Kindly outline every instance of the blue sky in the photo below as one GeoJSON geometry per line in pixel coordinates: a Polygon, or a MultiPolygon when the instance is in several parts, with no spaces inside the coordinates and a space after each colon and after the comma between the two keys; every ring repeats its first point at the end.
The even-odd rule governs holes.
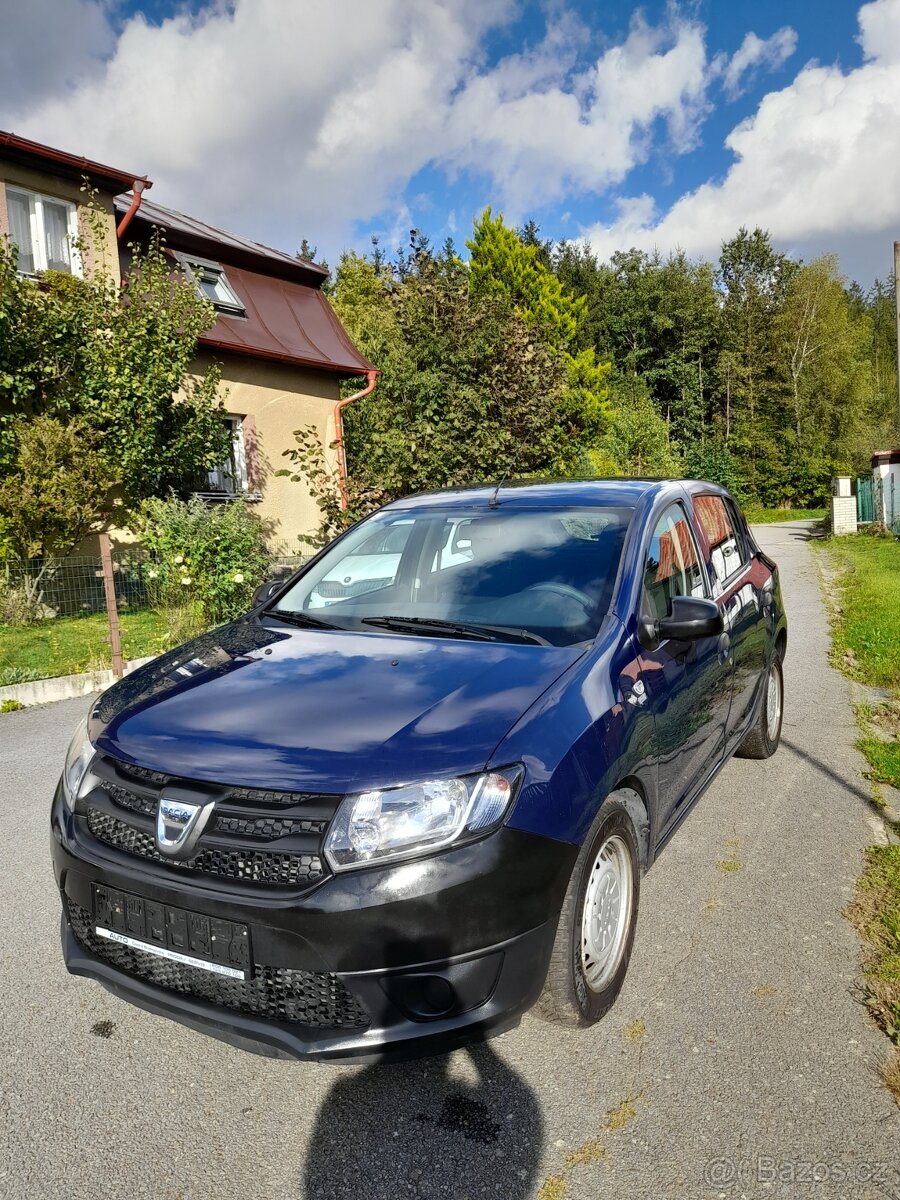
{"type": "Polygon", "coordinates": [[[414,225],[439,242],[450,232],[462,244],[476,212],[489,203],[516,222],[533,217],[549,238],[586,238],[602,256],[632,244],[711,257],[740,224],[767,226],[780,247],[802,258],[834,249],[848,275],[866,283],[890,270],[891,242],[900,235],[900,0],[790,2],[731,0],[643,4],[507,0],[247,0],[185,6],[162,0],[123,4],[100,0],[8,0],[0,56],[0,126],[152,177],[154,200],[292,251],[304,236],[333,262],[343,247],[365,247],[374,232],[389,246],[403,240],[414,225]]]}

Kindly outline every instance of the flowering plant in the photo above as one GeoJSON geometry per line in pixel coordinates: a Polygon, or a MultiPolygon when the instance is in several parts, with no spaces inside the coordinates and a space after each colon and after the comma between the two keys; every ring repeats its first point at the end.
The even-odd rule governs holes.
{"type": "Polygon", "coordinates": [[[190,604],[194,624],[200,629],[230,620],[249,609],[254,588],[265,578],[269,557],[264,543],[271,527],[252,513],[242,498],[228,504],[210,505],[196,497],[183,501],[173,497],[167,500],[153,499],[146,501],[141,508],[135,529],[151,556],[144,573],[154,602],[158,607],[183,609],[190,604]]]}

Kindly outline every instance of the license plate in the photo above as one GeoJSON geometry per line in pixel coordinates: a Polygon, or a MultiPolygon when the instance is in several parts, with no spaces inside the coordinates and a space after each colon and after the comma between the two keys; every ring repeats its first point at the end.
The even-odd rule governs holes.
{"type": "Polygon", "coordinates": [[[246,925],[197,914],[103,886],[93,885],[95,932],[99,937],[169,960],[231,978],[246,980],[251,962],[249,930],[246,925]]]}

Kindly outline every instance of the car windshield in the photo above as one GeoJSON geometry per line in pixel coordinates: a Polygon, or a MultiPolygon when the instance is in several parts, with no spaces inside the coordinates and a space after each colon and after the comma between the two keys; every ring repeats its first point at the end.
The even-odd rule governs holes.
{"type": "Polygon", "coordinates": [[[361,523],[321,556],[282,596],[270,614],[299,624],[484,640],[517,641],[564,646],[593,638],[608,609],[631,510],[619,508],[503,508],[485,511],[421,509],[382,512],[361,523]]]}

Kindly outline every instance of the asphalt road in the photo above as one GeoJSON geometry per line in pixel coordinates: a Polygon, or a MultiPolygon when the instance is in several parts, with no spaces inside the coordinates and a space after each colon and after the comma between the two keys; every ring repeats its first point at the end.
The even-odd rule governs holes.
{"type": "Polygon", "coordinates": [[[861,850],[881,835],[867,806],[847,685],[828,665],[826,622],[804,526],[782,525],[759,530],[761,541],[780,563],[791,628],[786,673],[786,716],[782,749],[768,762],[733,761],[699,804],[644,882],[638,937],[626,988],[608,1019],[588,1032],[561,1031],[530,1015],[518,1029],[475,1051],[398,1067],[342,1068],[261,1060],[129,1007],[94,984],[65,975],[58,948],[58,907],[47,850],[47,807],[69,735],[86,704],[80,700],[0,716],[0,1083],[0,1197],[177,1200],[236,1197],[308,1200],[431,1197],[524,1199],[798,1197],[900,1198],[900,1118],[877,1076],[888,1042],[870,1025],[856,989],[859,943],[841,914],[861,867],[861,850]]]}

